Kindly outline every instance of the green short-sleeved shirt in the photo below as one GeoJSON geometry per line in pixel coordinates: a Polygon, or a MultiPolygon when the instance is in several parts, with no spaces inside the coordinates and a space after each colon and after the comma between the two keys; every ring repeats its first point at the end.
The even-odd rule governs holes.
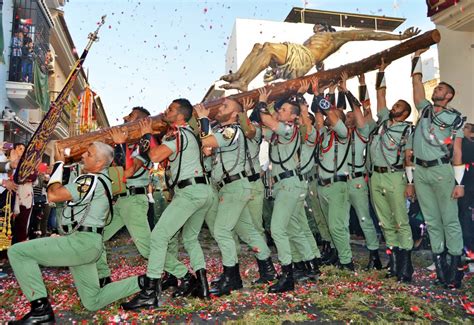
{"type": "Polygon", "coordinates": [[[103,183],[97,179],[95,180],[96,186],[93,195],[90,199],[84,199],[86,190],[89,188],[93,178],[101,177],[111,193],[112,191],[110,180],[103,175],[108,175],[108,171],[105,169],[99,174],[85,174],[90,175],[85,182],[85,176],[83,175],[77,178],[71,183],[64,186],[72,196],[72,203],[80,202],[78,205],[73,207],[66,205],[64,209],[64,213],[62,217],[62,225],[69,225],[74,221],[79,222],[83,217],[85,213],[87,213],[83,225],[91,227],[104,227],[106,221],[109,214],[109,203],[103,183]],[[70,218],[74,215],[73,219],[70,218]]]}
{"type": "Polygon", "coordinates": [[[405,150],[405,145],[410,134],[411,125],[407,122],[394,122],[393,125],[389,119],[389,110],[385,107],[377,114],[380,122],[376,126],[371,139],[369,148],[370,154],[371,166],[388,167],[402,165],[404,164],[405,150]]]}
{"type": "Polygon", "coordinates": [[[344,158],[349,147],[348,135],[348,131],[343,122],[340,119],[333,128],[332,130],[326,127],[321,130],[320,131],[322,138],[319,153],[319,178],[324,179],[328,179],[334,176],[334,174],[339,175],[349,175],[348,160],[344,158]],[[336,149],[337,148],[337,165],[335,167],[336,149]]]}
{"type": "Polygon", "coordinates": [[[244,171],[245,153],[244,135],[238,124],[231,124],[233,125],[219,126],[214,128],[213,132],[219,147],[214,149],[212,163],[212,171],[211,173],[213,182],[218,183],[222,181],[226,176],[225,171],[231,176],[240,173],[244,171]]]}
{"type": "MultiPolygon", "coordinates": [[[[249,154],[250,155],[253,167],[255,173],[260,173],[261,171],[260,158],[259,160],[260,145],[262,141],[262,130],[260,126],[256,124],[254,124],[256,131],[256,133],[253,139],[247,139],[247,143],[249,154]]],[[[251,176],[252,172],[250,166],[250,164],[247,160],[246,165],[246,169],[247,175],[251,176]]]]}
{"type": "Polygon", "coordinates": [[[305,174],[311,172],[315,164],[315,151],[317,147],[316,141],[317,139],[317,132],[313,126],[312,131],[307,136],[301,147],[301,174],[305,174]]]}
{"type": "Polygon", "coordinates": [[[351,137],[350,149],[348,156],[348,165],[350,173],[366,172],[366,153],[368,137],[368,128],[364,128],[362,129],[352,129],[350,133],[351,137]]]}
{"type": "Polygon", "coordinates": [[[447,145],[456,138],[462,138],[465,137],[461,128],[461,123],[459,123],[458,129],[454,129],[454,127],[450,126],[457,118],[460,118],[460,113],[452,109],[444,109],[437,113],[435,113],[432,105],[429,101],[425,99],[416,106],[421,115],[413,136],[413,153],[415,157],[424,160],[434,160],[448,155],[449,151],[447,145]],[[432,119],[437,122],[436,123],[432,123],[432,119]],[[455,133],[453,139],[451,140],[453,133],[455,133]]]}
{"type": "Polygon", "coordinates": [[[172,182],[178,182],[185,179],[196,177],[203,176],[203,168],[201,165],[201,155],[200,146],[193,132],[192,128],[188,126],[178,127],[177,131],[164,137],[162,144],[169,148],[173,153],[168,157],[169,161],[169,168],[171,173],[170,177],[172,182]],[[178,173],[178,168],[179,170],[179,176],[178,173]]]}
{"type": "Polygon", "coordinates": [[[300,135],[297,127],[293,124],[279,122],[278,127],[273,131],[267,128],[263,129],[263,134],[269,143],[269,153],[272,164],[272,176],[276,176],[288,170],[296,171],[300,163],[298,155],[298,151],[300,144],[300,135]],[[280,163],[283,162],[283,165],[280,163]]]}
{"type": "Polygon", "coordinates": [[[149,178],[149,170],[152,166],[152,163],[143,157],[138,154],[138,149],[133,152],[132,157],[132,158],[137,159],[143,162],[143,166],[138,169],[134,174],[132,177],[126,179],[126,185],[128,188],[133,187],[144,187],[148,185],[150,181],[149,178]]]}

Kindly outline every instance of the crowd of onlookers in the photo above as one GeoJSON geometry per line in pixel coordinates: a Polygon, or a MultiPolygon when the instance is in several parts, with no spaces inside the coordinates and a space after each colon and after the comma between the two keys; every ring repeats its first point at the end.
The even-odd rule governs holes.
{"type": "MultiPolygon", "coordinates": [[[[45,163],[40,164],[37,171],[23,184],[18,185],[13,182],[13,177],[17,163],[25,149],[25,144],[21,143],[9,144],[11,143],[3,143],[0,152],[0,163],[3,163],[0,169],[0,178],[2,182],[0,186],[0,201],[2,217],[5,217],[5,213],[11,212],[11,225],[0,223],[0,231],[2,227],[11,227],[11,244],[39,237],[48,236],[52,233],[56,233],[56,226],[55,209],[54,204],[47,203],[46,194],[46,186],[50,170],[45,163]],[[5,209],[7,202],[10,202],[9,207],[5,209]]],[[[6,251],[0,251],[0,259],[5,260],[6,256],[6,251]]],[[[6,275],[0,272],[0,279],[6,275]]]]}
{"type": "Polygon", "coordinates": [[[33,76],[34,63],[36,58],[40,58],[41,64],[41,70],[46,71],[45,67],[53,60],[51,50],[44,51],[40,46],[36,46],[31,36],[31,33],[28,25],[20,26],[14,33],[11,46],[12,50],[9,77],[9,81],[16,81],[34,83],[33,76]],[[43,55],[44,57],[44,63],[43,60],[43,55]]]}

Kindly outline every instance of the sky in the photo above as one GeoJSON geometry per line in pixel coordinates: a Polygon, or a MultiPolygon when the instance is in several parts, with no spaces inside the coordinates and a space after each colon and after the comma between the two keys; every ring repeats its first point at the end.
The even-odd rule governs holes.
{"type": "Polygon", "coordinates": [[[326,10],[407,18],[397,31],[413,26],[418,27],[425,31],[435,27],[426,16],[426,5],[424,0],[335,0],[329,1],[307,0],[265,0],[261,1],[237,0],[230,1],[132,0],[71,0],[63,7],[65,17],[79,56],[87,43],[87,35],[95,29],[102,15],[107,14],[106,21],[99,34],[99,42],[95,43],[89,53],[84,66],[89,75],[89,82],[93,90],[100,96],[111,125],[121,124],[123,116],[127,115],[133,106],[144,106],[154,115],[163,111],[174,98],[187,98],[194,104],[199,103],[211,85],[225,73],[225,54],[234,23],[237,18],[283,21],[293,7],[304,7],[312,9],[326,10]]]}

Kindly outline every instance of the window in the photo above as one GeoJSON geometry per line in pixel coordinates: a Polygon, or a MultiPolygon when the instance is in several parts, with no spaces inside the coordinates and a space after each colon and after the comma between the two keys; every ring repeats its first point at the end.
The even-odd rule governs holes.
{"type": "Polygon", "coordinates": [[[51,58],[51,53],[49,47],[50,26],[38,0],[14,0],[14,14],[13,19],[9,78],[10,81],[17,81],[33,83],[33,64],[37,63],[43,73],[47,73],[47,66],[51,58]]]}

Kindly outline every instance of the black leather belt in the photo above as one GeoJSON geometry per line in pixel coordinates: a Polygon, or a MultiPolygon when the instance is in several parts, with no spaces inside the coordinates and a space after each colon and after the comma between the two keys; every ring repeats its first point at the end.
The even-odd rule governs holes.
{"type": "Polygon", "coordinates": [[[226,177],[220,182],[216,184],[219,189],[220,189],[225,185],[230,183],[247,177],[245,172],[241,172],[241,173],[236,174],[226,177]]]}
{"type": "Polygon", "coordinates": [[[446,156],[443,157],[438,159],[432,160],[424,160],[414,157],[412,157],[412,161],[413,161],[418,165],[426,168],[431,167],[437,166],[442,164],[446,164],[450,162],[450,158],[446,156]]]}
{"type": "Polygon", "coordinates": [[[386,173],[391,172],[402,171],[403,169],[403,165],[398,165],[396,166],[391,167],[379,166],[373,166],[373,171],[379,173],[386,173]]]}
{"type": "MultiPolygon", "coordinates": [[[[88,232],[97,233],[101,235],[103,231],[104,228],[102,227],[95,227],[83,226],[79,226],[76,231],[83,232],[88,232]]],[[[65,232],[68,232],[76,226],[73,224],[69,226],[65,225],[62,226],[62,227],[65,232]]]]}
{"type": "Polygon", "coordinates": [[[145,194],[147,194],[147,188],[145,187],[131,187],[127,189],[127,192],[115,195],[114,198],[122,197],[130,195],[145,194]]]}
{"type": "Polygon", "coordinates": [[[298,177],[300,181],[304,180],[304,177],[301,175],[292,170],[287,170],[289,171],[286,171],[277,175],[278,176],[273,176],[274,183],[278,183],[277,182],[282,180],[288,178],[295,176],[299,176],[298,177]]]}
{"type": "Polygon", "coordinates": [[[353,179],[361,177],[365,177],[366,173],[364,172],[356,172],[351,174],[351,179],[353,179]]]}
{"type": "Polygon", "coordinates": [[[195,177],[182,180],[177,183],[178,188],[180,188],[181,189],[191,185],[200,184],[208,184],[207,178],[203,176],[199,177],[195,177]]]}
{"type": "Polygon", "coordinates": [[[320,186],[324,186],[328,185],[332,183],[339,182],[347,182],[348,177],[344,175],[337,175],[337,176],[326,179],[318,179],[318,183],[320,186]]]}
{"type": "Polygon", "coordinates": [[[248,176],[248,180],[251,182],[254,182],[258,180],[259,178],[260,180],[260,174],[258,173],[256,173],[250,176],[248,176]]]}

